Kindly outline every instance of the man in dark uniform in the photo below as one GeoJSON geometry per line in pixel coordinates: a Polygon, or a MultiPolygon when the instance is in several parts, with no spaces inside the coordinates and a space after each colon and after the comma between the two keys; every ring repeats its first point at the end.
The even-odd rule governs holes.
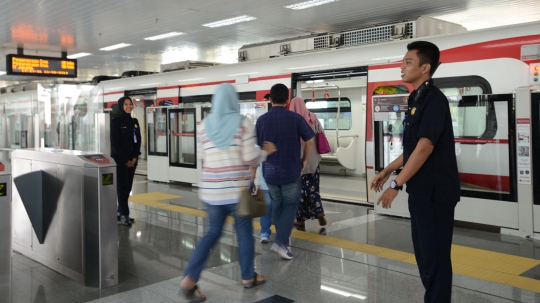
{"type": "Polygon", "coordinates": [[[401,68],[401,76],[404,82],[412,84],[415,89],[408,99],[408,109],[404,122],[403,154],[376,175],[371,184],[372,189],[379,192],[394,170],[404,167],[376,203],[382,203],[383,208],[390,208],[393,200],[402,188],[403,184],[407,184],[408,201],[411,220],[411,226],[414,251],[422,282],[426,290],[424,302],[439,303],[451,302],[452,275],[451,248],[455,207],[460,198],[460,184],[455,153],[454,138],[448,102],[444,94],[434,85],[431,78],[438,66],[440,54],[437,46],[429,42],[418,41],[410,43],[401,68]]]}

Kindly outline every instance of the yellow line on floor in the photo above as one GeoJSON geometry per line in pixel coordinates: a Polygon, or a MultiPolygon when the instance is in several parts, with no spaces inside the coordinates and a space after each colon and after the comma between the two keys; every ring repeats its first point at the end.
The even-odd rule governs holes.
{"type": "MultiPolygon", "coordinates": [[[[540,280],[519,276],[523,273],[539,265],[540,260],[528,258],[457,245],[452,245],[452,260],[454,273],[524,289],[540,293],[540,280]]],[[[291,237],[317,243],[351,250],[416,265],[414,254],[358,242],[301,231],[293,229],[291,237]]],[[[160,201],[182,198],[180,196],[157,192],[131,195],[129,201],[138,204],[184,214],[200,217],[206,217],[206,211],[165,203],[160,201]]],[[[253,221],[254,229],[260,230],[260,225],[258,221],[253,221]]],[[[226,223],[234,223],[233,218],[228,217],[226,223]]],[[[271,229],[275,232],[273,225],[271,229]]]]}

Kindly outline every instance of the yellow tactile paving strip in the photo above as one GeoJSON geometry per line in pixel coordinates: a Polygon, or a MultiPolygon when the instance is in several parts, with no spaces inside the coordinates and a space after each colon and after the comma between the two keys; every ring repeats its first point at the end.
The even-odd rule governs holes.
{"type": "MultiPolygon", "coordinates": [[[[453,269],[455,273],[492,282],[503,284],[540,293],[540,280],[519,276],[523,273],[539,265],[540,260],[533,259],[456,245],[452,245],[452,253],[453,269]]],[[[300,231],[293,230],[291,236],[295,238],[326,245],[347,249],[407,263],[416,264],[413,254],[353,241],[300,231]]],[[[160,202],[159,201],[181,198],[181,196],[157,192],[131,195],[129,201],[138,204],[189,215],[200,217],[206,217],[206,211],[160,202]]],[[[254,221],[254,228],[260,230],[260,223],[254,221]]],[[[234,223],[233,218],[228,217],[227,223],[234,223]]]]}

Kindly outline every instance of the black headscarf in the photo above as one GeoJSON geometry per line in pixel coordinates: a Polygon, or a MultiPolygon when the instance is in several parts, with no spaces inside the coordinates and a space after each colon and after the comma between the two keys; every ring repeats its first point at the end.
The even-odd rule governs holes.
{"type": "Polygon", "coordinates": [[[128,100],[132,102],[133,105],[133,102],[131,98],[124,96],[125,97],[121,97],[118,101],[118,106],[120,113],[119,117],[126,120],[131,120],[131,114],[129,114],[125,112],[123,107],[126,100],[128,100]]]}

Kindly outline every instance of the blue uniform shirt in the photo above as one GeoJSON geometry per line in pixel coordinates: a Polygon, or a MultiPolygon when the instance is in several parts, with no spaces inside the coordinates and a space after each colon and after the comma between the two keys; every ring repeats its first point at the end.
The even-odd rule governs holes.
{"type": "Polygon", "coordinates": [[[296,182],[300,177],[302,167],[300,149],[301,149],[300,138],[307,141],[314,137],[315,133],[302,116],[285,108],[284,106],[273,106],[269,112],[258,118],[256,125],[257,141],[259,146],[263,146],[263,142],[272,142],[276,145],[277,151],[268,157],[264,163],[262,172],[267,184],[280,185],[296,182]]]}

